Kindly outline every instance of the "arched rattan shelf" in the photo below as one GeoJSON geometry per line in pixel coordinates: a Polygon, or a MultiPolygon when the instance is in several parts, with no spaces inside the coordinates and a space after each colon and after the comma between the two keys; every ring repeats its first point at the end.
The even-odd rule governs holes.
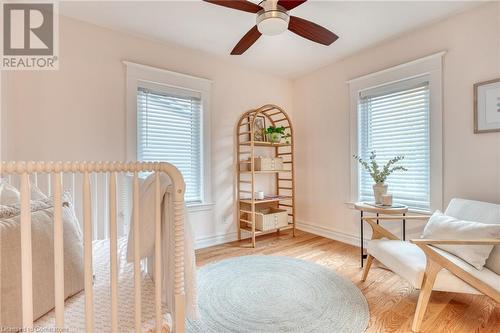
{"type": "Polygon", "coordinates": [[[287,229],[291,229],[295,237],[295,221],[296,217],[295,200],[294,153],[294,137],[292,124],[288,115],[283,109],[275,105],[268,104],[253,110],[249,110],[241,115],[236,128],[237,164],[236,169],[237,177],[237,201],[238,211],[236,217],[238,229],[238,239],[241,239],[242,231],[247,231],[251,233],[253,248],[256,243],[256,236],[287,229]],[[275,229],[263,231],[256,230],[256,210],[269,207],[286,210],[288,217],[288,225],[275,229]],[[277,157],[283,159],[283,168],[279,170],[265,171],[256,170],[255,158],[262,154],[256,155],[256,148],[261,152],[266,147],[270,149],[269,157],[277,157]],[[256,126],[258,118],[266,126],[283,127],[289,136],[278,143],[267,142],[264,133],[260,138],[256,137],[258,133],[256,126]],[[256,189],[256,183],[263,174],[272,175],[275,179],[275,193],[261,200],[256,199],[255,193],[256,189]]]}

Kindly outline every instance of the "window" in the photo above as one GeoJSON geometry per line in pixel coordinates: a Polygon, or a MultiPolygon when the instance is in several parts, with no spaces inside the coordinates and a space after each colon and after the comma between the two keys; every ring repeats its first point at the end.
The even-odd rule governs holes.
{"type": "Polygon", "coordinates": [[[202,202],[202,161],[201,148],[202,140],[201,115],[202,111],[201,104],[201,97],[199,93],[175,89],[166,89],[162,91],[139,87],[137,91],[137,156],[139,161],[167,161],[175,165],[182,172],[186,185],[185,200],[189,203],[202,202]]]}
{"type": "Polygon", "coordinates": [[[205,79],[125,61],[127,72],[127,160],[156,161],[164,161],[173,164],[181,171],[186,185],[185,200],[190,210],[212,210],[211,191],[210,151],[210,105],[211,81],[205,79]]]}
{"type": "MultiPolygon", "coordinates": [[[[351,155],[355,154],[369,160],[370,153],[375,150],[379,164],[384,164],[390,159],[398,155],[404,155],[404,160],[399,163],[407,168],[407,172],[397,171],[388,177],[389,193],[394,195],[394,202],[407,205],[414,212],[429,212],[435,209],[442,209],[442,64],[444,52],[429,56],[348,81],[351,101],[351,155]]],[[[369,174],[355,160],[351,158],[351,201],[374,201],[372,185],[373,181],[369,174]]]]}
{"type": "MultiPolygon", "coordinates": [[[[384,164],[392,157],[401,155],[405,157],[400,163],[409,170],[405,172],[394,172],[386,181],[398,203],[404,204],[415,209],[426,211],[430,210],[430,151],[429,128],[429,82],[421,79],[405,81],[361,92],[360,93],[358,105],[359,121],[358,125],[359,155],[368,161],[371,151],[375,151],[380,164],[384,164]]],[[[374,201],[372,186],[374,181],[364,168],[359,168],[359,200],[364,201],[374,201]]]]}

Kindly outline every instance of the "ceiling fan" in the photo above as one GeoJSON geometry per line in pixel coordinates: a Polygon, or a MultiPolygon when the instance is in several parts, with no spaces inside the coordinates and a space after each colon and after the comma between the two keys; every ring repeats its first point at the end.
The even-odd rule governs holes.
{"type": "Polygon", "coordinates": [[[242,55],[248,48],[254,44],[261,35],[275,35],[283,33],[287,29],[302,37],[324,45],[329,45],[338,39],[337,35],[325,28],[319,25],[304,19],[290,15],[289,11],[306,2],[308,0],[265,0],[257,4],[244,0],[203,0],[210,3],[239,10],[257,14],[256,25],[248,31],[232,50],[231,55],[242,55]]]}

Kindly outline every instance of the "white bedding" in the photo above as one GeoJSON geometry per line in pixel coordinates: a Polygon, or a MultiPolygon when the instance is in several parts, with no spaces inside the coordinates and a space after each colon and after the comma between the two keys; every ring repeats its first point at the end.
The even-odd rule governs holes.
{"type": "MultiPolygon", "coordinates": [[[[174,299],[174,278],[175,262],[174,258],[175,244],[174,213],[173,198],[170,178],[165,174],[160,174],[160,193],[162,200],[162,213],[161,220],[162,228],[161,232],[162,254],[162,284],[163,300],[167,305],[168,309],[173,309],[174,299]]],[[[154,277],[154,260],[155,228],[155,175],[153,174],[141,182],[139,194],[140,248],[140,257],[150,259],[148,270],[154,277]]],[[[186,318],[195,319],[199,317],[197,301],[196,278],[196,264],[194,246],[194,239],[193,235],[187,214],[184,214],[185,219],[184,224],[184,282],[186,302],[185,307],[186,318]]],[[[134,222],[131,218],[128,242],[127,260],[132,263],[134,256],[134,222]]]]}
{"type": "MultiPolygon", "coordinates": [[[[93,242],[94,293],[94,332],[111,332],[111,309],[109,263],[109,240],[101,240],[93,242]]],[[[118,257],[119,261],[118,286],[118,306],[119,332],[130,332],[134,330],[134,280],[133,263],[128,263],[126,259],[127,249],[127,237],[118,239],[118,257]]],[[[84,291],[66,300],[65,306],[65,327],[68,332],[85,332],[85,300],[84,291]]],[[[145,272],[142,279],[142,332],[155,327],[154,295],[154,282],[145,272]]],[[[54,327],[55,320],[53,310],[35,322],[33,326],[43,328],[54,327]]],[[[164,322],[171,328],[171,316],[163,305],[164,322]]]]}

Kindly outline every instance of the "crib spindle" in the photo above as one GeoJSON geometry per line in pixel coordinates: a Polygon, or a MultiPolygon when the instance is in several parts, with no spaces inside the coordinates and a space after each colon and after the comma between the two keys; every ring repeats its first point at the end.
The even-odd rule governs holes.
{"type": "Polygon", "coordinates": [[[181,197],[180,193],[175,193],[176,197],[174,200],[174,241],[175,245],[174,254],[174,287],[175,291],[174,304],[174,332],[185,332],[185,324],[184,320],[185,316],[185,304],[184,281],[184,206],[183,197],[181,197]],[[181,198],[177,198],[178,195],[181,198]]]}
{"type": "Polygon", "coordinates": [[[62,181],[61,183],[62,173],[53,173],[52,177],[54,194],[54,272],[55,310],[55,317],[56,330],[62,332],[64,328],[64,257],[63,234],[62,211],[62,181]]]}
{"type": "Polygon", "coordinates": [[[20,225],[21,233],[21,255],[22,291],[22,315],[23,329],[30,332],[33,328],[33,299],[32,290],[33,286],[32,281],[32,254],[31,231],[31,216],[30,193],[30,182],[28,173],[24,172],[21,176],[21,184],[20,188],[21,196],[21,221],[20,225]]]}
{"type": "Polygon", "coordinates": [[[36,171],[33,175],[33,179],[34,177],[33,181],[34,185],[38,187],[38,174],[36,171]]]}
{"type": "MultiPolygon", "coordinates": [[[[140,237],[139,222],[139,191],[138,172],[147,171],[156,171],[156,186],[159,186],[159,173],[165,173],[171,178],[174,190],[174,273],[174,306],[172,310],[173,324],[173,333],[185,333],[184,252],[184,199],[185,185],[181,174],[176,167],[168,163],[123,163],[108,162],[102,163],[68,162],[61,165],[44,162],[1,162],[0,167],[0,175],[6,173],[10,179],[20,179],[21,201],[21,258],[22,320],[23,330],[33,330],[33,280],[31,232],[30,174],[39,173],[47,174],[47,181],[41,182],[47,185],[47,191],[50,196],[52,191],[56,192],[55,206],[60,207],[62,180],[52,180],[52,178],[61,178],[63,172],[72,174],[72,190],[75,191],[75,174],[83,172],[82,183],[83,210],[84,248],[85,332],[93,332],[94,324],[93,305],[92,222],[92,201],[90,178],[94,173],[116,172],[134,172],[134,235],[134,266],[135,318],[136,332],[141,332],[141,286],[140,237]]],[[[62,223],[57,223],[62,212],[54,211],[55,265],[63,265],[64,254],[58,255],[64,248],[62,223]]],[[[161,289],[162,283],[161,260],[161,238],[158,231],[155,240],[155,254],[159,251],[160,255],[156,255],[155,263],[157,267],[155,278],[161,289]]],[[[155,232],[160,229],[161,199],[157,189],[155,204],[155,232]]],[[[155,315],[157,320],[163,321],[162,313],[158,314],[162,290],[155,287],[155,315]]],[[[63,292],[64,271],[54,267],[56,278],[63,282],[55,288],[63,292]]],[[[56,314],[56,325],[64,329],[64,317],[56,314]]],[[[118,215],[110,217],[111,229],[115,228],[118,215]]],[[[117,247],[113,250],[116,262],[115,270],[118,271],[117,247]]],[[[116,178],[110,186],[115,190],[110,192],[116,197],[116,178]]],[[[116,214],[116,198],[110,200],[114,205],[112,211],[116,214]]],[[[61,303],[60,294],[56,298],[56,304],[61,303]]],[[[168,329],[161,324],[161,333],[168,329]]],[[[57,305],[56,313],[62,308],[57,305]]],[[[118,326],[115,318],[114,328],[118,326]]],[[[34,181],[40,184],[40,178],[34,181]]],[[[113,237],[117,237],[116,228],[113,237]]],[[[117,283],[113,283],[117,289],[117,283]]]]}
{"type": "Polygon", "coordinates": [[[76,175],[77,174],[73,173],[71,175],[70,185],[71,197],[73,201],[74,202],[75,202],[76,182],[76,175]]]}
{"type": "Polygon", "coordinates": [[[117,226],[116,211],[117,207],[116,200],[116,172],[111,172],[109,178],[109,219],[110,241],[110,254],[111,272],[110,270],[111,278],[111,329],[113,333],[118,333],[118,287],[117,283],[118,279],[117,242],[117,226]]]}
{"type": "Polygon", "coordinates": [[[99,224],[99,215],[98,213],[99,209],[98,186],[98,174],[96,173],[92,173],[91,176],[91,199],[94,203],[93,207],[92,208],[92,213],[93,229],[92,227],[93,235],[93,240],[100,239],[101,239],[100,234],[100,227],[102,227],[103,226],[99,224]]]}
{"type": "Polygon", "coordinates": [[[93,280],[92,257],[92,215],[91,204],[90,181],[90,176],[88,172],[84,172],[83,179],[83,205],[84,227],[84,270],[85,274],[84,278],[85,296],[85,310],[86,332],[93,332],[93,280]]]}
{"type": "Polygon", "coordinates": [[[140,237],[139,204],[139,186],[138,173],[134,171],[133,182],[133,218],[134,246],[134,284],[135,306],[135,329],[136,333],[141,333],[142,312],[141,295],[141,283],[140,250],[140,237]]]}
{"type": "Polygon", "coordinates": [[[47,174],[47,194],[48,196],[52,196],[52,183],[51,174],[49,174],[51,173],[47,174]]]}
{"type": "Polygon", "coordinates": [[[162,329],[162,312],[161,307],[162,269],[161,242],[161,208],[160,175],[158,171],[155,174],[155,270],[154,268],[155,276],[155,300],[156,322],[156,332],[161,333],[162,329]]]}

